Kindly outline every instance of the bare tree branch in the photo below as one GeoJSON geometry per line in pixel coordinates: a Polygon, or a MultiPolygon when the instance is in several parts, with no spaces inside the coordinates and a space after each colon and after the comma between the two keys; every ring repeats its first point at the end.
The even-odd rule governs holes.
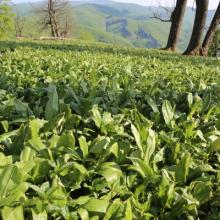
{"type": "Polygon", "coordinates": [[[50,28],[52,37],[57,38],[66,38],[73,28],[73,20],[70,2],[69,0],[47,0],[42,6],[38,7],[35,11],[35,13],[40,14],[41,20],[41,22],[40,22],[44,29],[50,28]]]}
{"type": "MultiPolygon", "coordinates": [[[[158,21],[165,22],[172,22],[173,12],[174,12],[174,8],[170,8],[166,7],[160,5],[159,7],[160,11],[162,9],[165,13],[165,15],[161,13],[157,12],[153,14],[154,15],[149,18],[160,20],[158,21]]],[[[158,4],[160,4],[159,2],[158,0],[158,4]]]]}
{"type": "Polygon", "coordinates": [[[22,17],[19,12],[20,11],[17,11],[15,19],[15,24],[16,38],[22,38],[23,36],[23,34],[24,24],[26,20],[25,17],[22,17]]]}
{"type": "Polygon", "coordinates": [[[153,13],[155,14],[149,18],[154,19],[156,19],[162,22],[171,22],[172,21],[170,17],[170,19],[166,19],[162,18],[163,17],[159,14],[157,13],[153,13]]]}

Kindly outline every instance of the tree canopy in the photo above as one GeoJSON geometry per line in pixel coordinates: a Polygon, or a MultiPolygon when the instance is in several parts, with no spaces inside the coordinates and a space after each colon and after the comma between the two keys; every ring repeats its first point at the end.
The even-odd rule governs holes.
{"type": "Polygon", "coordinates": [[[13,14],[11,10],[11,8],[9,4],[10,2],[7,0],[4,0],[0,1],[0,39],[5,38],[8,34],[10,29],[12,29],[13,25],[13,14]]]}

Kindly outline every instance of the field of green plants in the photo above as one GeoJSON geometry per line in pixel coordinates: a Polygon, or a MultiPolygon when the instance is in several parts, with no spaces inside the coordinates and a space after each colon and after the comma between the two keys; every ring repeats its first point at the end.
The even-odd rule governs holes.
{"type": "Polygon", "coordinates": [[[220,61],[213,59],[183,57],[162,52],[142,50],[117,48],[93,45],[74,44],[70,45],[38,43],[9,43],[3,42],[0,47],[4,49],[0,59],[0,220],[18,220],[31,219],[35,220],[58,219],[73,220],[77,219],[108,220],[196,220],[200,219],[209,220],[220,219],[220,61]],[[16,49],[12,51],[6,49],[10,47],[16,49]]]}

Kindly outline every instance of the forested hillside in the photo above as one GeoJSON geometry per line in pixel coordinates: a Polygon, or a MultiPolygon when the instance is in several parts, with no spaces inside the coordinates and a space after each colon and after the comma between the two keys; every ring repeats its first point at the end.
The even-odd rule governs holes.
{"type": "MultiPolygon", "coordinates": [[[[134,4],[128,4],[109,1],[90,1],[82,3],[81,1],[74,1],[72,4],[72,12],[74,15],[74,29],[72,34],[74,37],[89,40],[97,40],[102,42],[118,44],[127,46],[146,47],[152,48],[164,46],[166,42],[169,31],[170,23],[164,23],[158,20],[151,18],[155,12],[166,15],[164,10],[153,7],[145,7],[134,4]]],[[[36,25],[39,16],[34,11],[41,3],[30,4],[29,3],[18,4],[14,9],[14,11],[20,11],[20,14],[25,17],[24,35],[28,37],[35,37],[44,36],[48,34],[45,30],[43,31],[40,25],[36,25]]],[[[184,49],[189,41],[190,33],[192,28],[195,11],[188,7],[183,26],[183,33],[180,41],[179,48],[184,49]]],[[[208,24],[213,16],[214,11],[209,11],[208,18],[208,24]]]]}

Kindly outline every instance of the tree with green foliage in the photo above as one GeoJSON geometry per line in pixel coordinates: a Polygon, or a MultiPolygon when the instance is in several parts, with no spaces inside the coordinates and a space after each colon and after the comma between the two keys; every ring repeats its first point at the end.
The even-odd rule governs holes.
{"type": "Polygon", "coordinates": [[[0,0],[0,39],[7,37],[8,34],[10,29],[12,29],[13,25],[13,16],[10,5],[8,0],[0,0]]]}

